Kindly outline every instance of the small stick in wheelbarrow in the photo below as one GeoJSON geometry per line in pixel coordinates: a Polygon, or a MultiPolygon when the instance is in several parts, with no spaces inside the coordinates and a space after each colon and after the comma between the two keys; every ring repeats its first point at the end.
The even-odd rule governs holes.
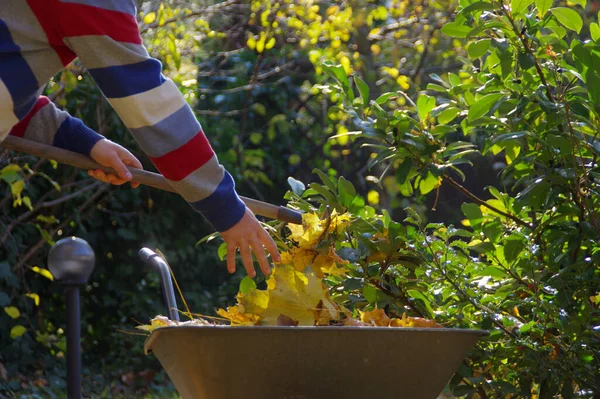
{"type": "MultiPolygon", "coordinates": [[[[5,140],[0,143],[0,147],[30,154],[39,157],[53,160],[59,163],[73,166],[85,169],[100,169],[107,173],[117,173],[112,169],[101,165],[97,163],[89,157],[66,150],[13,136],[8,136],[5,140]]],[[[300,212],[281,206],[271,204],[258,200],[240,196],[242,200],[251,211],[256,214],[265,217],[295,224],[302,224],[302,216],[300,212]]],[[[132,180],[141,184],[162,190],[172,192],[176,192],[162,175],[136,168],[128,167],[133,176],[132,180]]]]}

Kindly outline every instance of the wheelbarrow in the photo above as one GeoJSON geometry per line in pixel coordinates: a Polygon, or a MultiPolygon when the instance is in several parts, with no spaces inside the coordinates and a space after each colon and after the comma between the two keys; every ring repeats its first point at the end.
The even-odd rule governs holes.
{"type": "MultiPolygon", "coordinates": [[[[154,330],[145,342],[145,353],[155,355],[184,399],[303,399],[337,398],[352,399],[379,398],[435,399],[458,368],[467,353],[488,332],[479,330],[432,328],[326,327],[252,326],[248,327],[215,325],[211,326],[187,326],[161,327],[154,330]]],[[[168,265],[149,249],[141,249],[140,256],[164,276],[169,276],[168,265]]],[[[171,320],[178,320],[175,298],[170,278],[161,280],[171,320]]]]}

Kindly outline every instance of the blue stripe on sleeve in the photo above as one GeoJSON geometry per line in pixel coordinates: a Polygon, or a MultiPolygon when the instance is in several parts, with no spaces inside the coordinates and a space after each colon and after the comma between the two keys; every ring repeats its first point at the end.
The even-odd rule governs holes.
{"type": "Polygon", "coordinates": [[[162,68],[161,63],[157,60],[151,58],[138,63],[126,65],[121,65],[102,68],[90,69],[89,72],[100,87],[107,98],[122,98],[144,92],[160,86],[165,80],[161,72],[162,68]]]}
{"type": "Polygon", "coordinates": [[[245,213],[246,207],[237,194],[235,190],[235,184],[230,174],[226,172],[223,179],[213,194],[202,200],[191,203],[191,206],[202,214],[213,226],[217,231],[221,232],[226,231],[238,223],[245,213]]]}
{"type": "Polygon", "coordinates": [[[0,18],[0,78],[7,88],[11,96],[13,103],[13,110],[16,116],[19,120],[23,119],[31,109],[37,100],[37,91],[39,88],[37,80],[32,70],[20,52],[20,47],[13,41],[12,36],[5,22],[0,18]]]}
{"type": "Polygon", "coordinates": [[[54,138],[53,146],[61,148],[89,156],[92,148],[98,141],[105,138],[91,129],[85,126],[81,120],[68,116],[59,127],[54,138]]]}

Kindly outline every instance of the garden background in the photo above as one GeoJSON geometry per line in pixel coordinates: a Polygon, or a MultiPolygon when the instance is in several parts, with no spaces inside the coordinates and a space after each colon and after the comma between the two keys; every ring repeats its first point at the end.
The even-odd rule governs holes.
{"type": "MultiPolygon", "coordinates": [[[[237,1],[171,1],[138,1],[140,29],[149,52],[163,62],[164,73],[175,81],[193,108],[221,161],[234,176],[240,194],[277,204],[293,203],[308,210],[307,198],[324,213],[326,206],[374,222],[354,228],[366,237],[362,250],[339,252],[351,265],[351,278],[329,281],[340,299],[354,308],[385,308],[390,314],[424,316],[450,327],[481,328],[491,332],[466,359],[447,387],[447,395],[474,398],[509,398],[600,397],[600,203],[598,157],[600,153],[600,33],[597,2],[539,0],[237,1]],[[418,262],[394,255],[404,251],[417,253],[418,262]]],[[[46,269],[47,250],[60,238],[74,234],[87,240],[96,252],[97,266],[82,294],[82,333],[85,391],[96,397],[177,397],[156,360],[143,354],[143,337],[127,333],[158,313],[165,313],[156,276],[144,269],[136,254],[141,247],[159,248],[167,257],[192,311],[212,316],[217,308],[232,304],[243,274],[228,275],[218,250],[218,239],[195,245],[213,230],[178,196],[148,188],[111,187],[90,179],[84,172],[7,150],[0,154],[0,308],[0,397],[62,397],[65,384],[64,297],[46,269]]],[[[46,95],[94,129],[138,154],[147,169],[154,170],[84,69],[76,61],[49,83],[46,95]]]]}

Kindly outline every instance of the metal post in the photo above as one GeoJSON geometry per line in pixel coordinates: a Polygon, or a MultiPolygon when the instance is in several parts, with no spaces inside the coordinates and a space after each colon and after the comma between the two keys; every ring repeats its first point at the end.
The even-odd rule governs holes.
{"type": "Polygon", "coordinates": [[[87,282],[94,267],[95,257],[93,250],[86,241],[75,237],[71,237],[60,240],[51,248],[48,258],[48,268],[59,283],[65,286],[65,296],[67,312],[67,395],[69,399],[82,399],[81,383],[82,379],[81,372],[82,368],[80,346],[80,330],[81,326],[80,315],[80,300],[79,287],[87,282]]]}
{"type": "Polygon", "coordinates": [[[82,380],[81,371],[82,367],[80,341],[80,298],[79,287],[75,286],[66,286],[65,292],[67,315],[67,326],[66,330],[67,338],[67,386],[69,399],[74,398],[78,399],[82,397],[81,384],[82,380]]]}

